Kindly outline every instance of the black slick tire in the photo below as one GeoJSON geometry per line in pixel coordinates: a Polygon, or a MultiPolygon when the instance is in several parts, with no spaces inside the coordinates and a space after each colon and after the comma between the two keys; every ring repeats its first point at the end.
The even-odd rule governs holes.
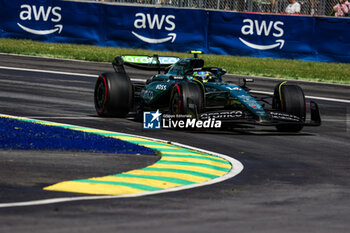
{"type": "Polygon", "coordinates": [[[170,99],[170,106],[169,106],[171,114],[175,114],[192,115],[193,117],[197,117],[195,115],[203,112],[204,106],[204,94],[201,86],[195,83],[184,82],[182,83],[178,83],[173,86],[170,99]]]}
{"type": "Polygon", "coordinates": [[[277,130],[283,132],[297,132],[301,131],[304,125],[305,120],[306,116],[306,105],[305,98],[302,88],[297,85],[288,85],[284,83],[281,83],[276,86],[274,93],[273,104],[273,108],[280,111],[299,117],[302,121],[298,124],[281,124],[276,126],[277,130]]]}
{"type": "Polygon", "coordinates": [[[102,73],[98,78],[95,85],[94,98],[95,107],[96,111],[99,116],[108,117],[125,117],[128,113],[132,107],[133,97],[132,86],[129,78],[127,75],[119,73],[102,73]]]}

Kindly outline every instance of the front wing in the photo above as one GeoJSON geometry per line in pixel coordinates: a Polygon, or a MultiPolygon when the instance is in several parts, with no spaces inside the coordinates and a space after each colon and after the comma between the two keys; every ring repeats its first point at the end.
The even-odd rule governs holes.
{"type": "Polygon", "coordinates": [[[249,124],[269,126],[284,125],[299,125],[301,124],[305,126],[321,126],[321,119],[319,110],[318,106],[315,102],[311,101],[310,104],[310,110],[311,116],[309,120],[305,121],[299,117],[294,115],[279,111],[275,110],[265,110],[268,116],[266,117],[259,117],[247,110],[221,110],[209,111],[202,113],[198,114],[197,117],[200,120],[206,120],[215,118],[216,120],[220,120],[224,123],[241,124],[249,124]]]}

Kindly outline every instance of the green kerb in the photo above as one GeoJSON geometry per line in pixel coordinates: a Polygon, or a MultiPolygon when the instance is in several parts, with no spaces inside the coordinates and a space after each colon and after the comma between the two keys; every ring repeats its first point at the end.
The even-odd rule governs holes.
{"type": "Polygon", "coordinates": [[[139,184],[134,183],[122,182],[105,181],[93,180],[87,179],[84,179],[80,180],[74,180],[73,182],[89,183],[102,184],[113,185],[117,185],[124,186],[132,188],[137,189],[148,191],[154,191],[161,190],[163,189],[151,186],[139,184]]]}
{"type": "Polygon", "coordinates": [[[186,174],[200,177],[204,178],[208,178],[213,179],[219,177],[219,176],[214,175],[201,172],[192,171],[188,170],[181,169],[163,168],[143,168],[145,169],[140,169],[146,171],[165,172],[170,172],[182,174],[186,174]]]}
{"type": "Polygon", "coordinates": [[[168,154],[164,154],[161,156],[165,159],[169,157],[174,158],[190,158],[206,160],[220,163],[225,164],[231,164],[228,162],[223,160],[212,158],[202,156],[198,155],[178,155],[168,154]]]}
{"type": "Polygon", "coordinates": [[[162,181],[179,184],[182,185],[188,185],[196,183],[182,179],[170,177],[159,176],[145,175],[127,174],[117,174],[115,175],[111,175],[109,176],[118,177],[133,178],[150,179],[162,181]]]}
{"type": "Polygon", "coordinates": [[[173,165],[177,165],[190,166],[201,167],[215,170],[220,171],[228,172],[232,169],[227,168],[224,168],[207,164],[199,163],[188,162],[172,161],[167,161],[161,160],[156,163],[158,164],[173,165]]]}

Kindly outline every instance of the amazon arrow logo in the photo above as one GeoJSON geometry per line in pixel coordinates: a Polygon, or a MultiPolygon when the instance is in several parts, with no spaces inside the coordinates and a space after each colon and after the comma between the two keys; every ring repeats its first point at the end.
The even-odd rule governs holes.
{"type": "Polygon", "coordinates": [[[140,13],[136,13],[135,18],[134,25],[135,29],[142,29],[157,30],[159,31],[164,29],[169,32],[167,36],[163,38],[150,38],[143,36],[138,33],[134,31],[131,32],[134,36],[143,41],[147,43],[156,44],[162,43],[169,42],[173,43],[176,39],[176,33],[172,32],[175,30],[176,26],[174,22],[176,16],[172,15],[163,15],[153,14],[155,15],[140,13]]]}
{"type": "Polygon", "coordinates": [[[163,43],[169,41],[171,41],[172,44],[176,38],[176,34],[174,33],[170,33],[169,32],[168,37],[160,39],[154,39],[145,37],[138,34],[132,31],[133,36],[134,35],[141,40],[145,42],[154,44],[163,43]]]}
{"type": "Polygon", "coordinates": [[[23,30],[33,34],[40,35],[46,35],[51,34],[57,32],[60,34],[62,30],[63,26],[64,25],[55,25],[55,29],[45,30],[37,30],[29,28],[24,26],[19,23],[16,24],[23,29],[23,30]]]}
{"type": "Polygon", "coordinates": [[[253,48],[253,49],[264,50],[268,50],[276,48],[282,49],[285,43],[286,42],[282,39],[278,39],[284,35],[284,31],[282,27],[284,23],[280,21],[273,22],[275,21],[269,21],[268,23],[264,20],[260,22],[258,20],[244,19],[243,22],[244,24],[241,29],[241,33],[246,36],[252,35],[250,36],[252,36],[256,34],[256,36],[263,36],[267,37],[271,35],[276,38],[275,41],[268,45],[261,45],[252,43],[245,40],[240,37],[239,36],[239,40],[247,46],[253,48]]]}
{"type": "Polygon", "coordinates": [[[23,30],[29,33],[31,33],[37,35],[46,35],[58,32],[59,34],[62,32],[63,26],[64,25],[58,24],[61,21],[62,17],[60,13],[61,12],[61,8],[56,6],[57,7],[47,6],[49,7],[41,6],[38,7],[34,5],[28,5],[24,4],[26,5],[21,5],[20,19],[23,21],[42,21],[46,22],[50,20],[51,22],[56,23],[58,23],[51,29],[47,29],[39,30],[30,28],[27,26],[22,25],[21,23],[17,23],[18,26],[23,30]]]}
{"type": "Polygon", "coordinates": [[[284,40],[280,39],[275,41],[277,42],[276,43],[271,45],[259,45],[248,42],[241,38],[239,38],[242,43],[243,43],[249,47],[260,50],[266,50],[273,49],[279,47],[281,48],[279,49],[282,49],[284,45],[284,40]]]}

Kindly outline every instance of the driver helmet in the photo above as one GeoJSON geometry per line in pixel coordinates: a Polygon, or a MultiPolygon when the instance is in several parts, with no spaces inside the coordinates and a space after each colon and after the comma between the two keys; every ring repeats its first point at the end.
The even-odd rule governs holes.
{"type": "Polygon", "coordinates": [[[193,78],[202,82],[208,82],[211,78],[212,80],[212,77],[210,73],[211,72],[205,71],[197,71],[193,73],[193,78]]]}

